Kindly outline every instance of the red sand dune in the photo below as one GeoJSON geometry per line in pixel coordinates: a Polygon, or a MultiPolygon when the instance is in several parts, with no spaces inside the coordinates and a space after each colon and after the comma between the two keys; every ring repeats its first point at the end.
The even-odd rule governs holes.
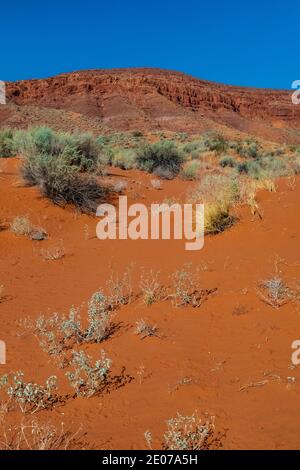
{"type": "MultiPolygon", "coordinates": [[[[217,293],[209,297],[200,308],[176,308],[167,300],[146,308],[140,298],[118,310],[116,319],[121,326],[112,337],[100,345],[88,345],[83,348],[96,358],[102,347],[113,360],[113,374],[119,374],[123,368],[131,379],[123,386],[101,396],[88,399],[70,399],[62,406],[38,413],[39,419],[67,423],[74,431],[82,424],[88,445],[106,449],[145,448],[144,431],[150,430],[154,439],[154,447],[160,447],[166,420],[179,412],[190,415],[194,410],[216,416],[216,430],[220,434],[223,447],[227,449],[276,448],[299,448],[298,415],[300,411],[299,388],[299,368],[291,369],[291,343],[300,336],[298,302],[290,302],[276,310],[261,301],[256,294],[256,282],[274,275],[275,270],[291,287],[297,288],[300,274],[299,217],[300,180],[296,180],[294,188],[282,179],[276,193],[261,192],[258,197],[262,219],[254,219],[247,208],[239,212],[240,222],[224,233],[213,237],[206,237],[204,250],[197,252],[185,251],[182,241],[99,241],[95,236],[96,220],[55,206],[41,197],[36,189],[24,187],[18,172],[20,161],[16,159],[1,159],[0,164],[0,182],[1,220],[8,223],[14,216],[27,214],[32,222],[45,228],[49,234],[49,240],[37,242],[16,236],[8,230],[0,231],[0,283],[5,286],[5,300],[0,304],[1,338],[6,341],[8,358],[6,366],[1,366],[1,372],[23,369],[27,379],[42,382],[50,375],[57,374],[61,390],[67,390],[64,370],[58,370],[49,356],[41,350],[33,335],[20,334],[16,321],[27,316],[35,318],[39,313],[66,312],[72,305],[79,306],[104,284],[112,270],[120,274],[131,265],[135,287],[142,268],[160,270],[163,285],[168,285],[173,272],[187,262],[200,269],[200,283],[205,288],[218,288],[217,293]],[[134,333],[134,324],[141,316],[158,325],[160,336],[141,340],[134,333]],[[67,255],[58,261],[44,261],[40,250],[62,245],[67,255]],[[263,385],[239,390],[247,385],[262,381],[263,385]],[[185,376],[191,381],[183,386],[179,384],[185,376]]],[[[212,102],[220,109],[238,106],[245,119],[254,111],[241,102],[250,99],[248,95],[238,102],[233,100],[237,89],[215,86],[220,92],[203,104],[197,97],[198,90],[205,92],[210,85],[181,76],[168,87],[165,79],[159,88],[160,75],[143,78],[144,71],[130,72],[133,82],[119,84],[122,88],[128,87],[128,97],[133,86],[140,86],[144,90],[143,99],[146,104],[148,93],[174,107],[199,116],[205,106],[213,116],[212,102]],[[189,84],[193,84],[195,92],[194,111],[189,108],[189,84]],[[220,102],[224,92],[228,97],[227,104],[220,102]]],[[[104,89],[111,89],[111,82],[119,77],[118,72],[64,75],[48,80],[11,84],[9,94],[18,104],[31,103],[55,106],[55,98],[66,109],[72,106],[62,91],[73,85],[75,91],[79,88],[89,114],[93,110],[88,104],[88,96],[98,96],[98,88],[103,90],[102,110],[105,116],[105,102],[109,102],[111,117],[113,99],[104,89]],[[47,86],[53,90],[45,104],[43,90],[47,86]],[[92,74],[92,91],[85,88],[86,79],[92,74]]],[[[128,196],[134,201],[141,194],[146,204],[173,195],[183,197],[191,184],[180,180],[164,182],[164,189],[157,191],[150,186],[151,176],[135,172],[125,172],[115,169],[109,178],[125,178],[128,182],[128,196]]],[[[272,99],[288,100],[285,92],[274,92],[272,99]]],[[[16,422],[21,415],[13,413],[16,422]]]]}

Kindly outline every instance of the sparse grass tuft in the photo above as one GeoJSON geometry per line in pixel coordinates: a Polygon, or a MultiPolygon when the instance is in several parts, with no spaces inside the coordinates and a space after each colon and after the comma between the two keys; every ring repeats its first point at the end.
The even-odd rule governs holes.
{"type": "Polygon", "coordinates": [[[150,336],[157,336],[157,333],[158,329],[156,325],[152,325],[148,324],[143,318],[138,320],[137,320],[136,324],[135,333],[136,334],[141,336],[141,339],[143,339],[150,336]]]}
{"type": "Polygon", "coordinates": [[[61,242],[61,244],[41,250],[41,255],[44,260],[49,261],[54,261],[59,260],[65,257],[66,255],[66,251],[63,244],[61,242]]]}

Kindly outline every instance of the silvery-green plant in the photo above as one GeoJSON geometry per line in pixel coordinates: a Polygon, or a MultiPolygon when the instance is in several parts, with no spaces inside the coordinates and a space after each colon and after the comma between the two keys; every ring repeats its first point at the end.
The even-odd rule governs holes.
{"type": "Polygon", "coordinates": [[[69,344],[78,343],[82,341],[82,335],[80,318],[78,310],[72,307],[69,312],[69,316],[62,315],[55,313],[48,318],[43,315],[39,316],[34,325],[34,332],[38,339],[42,349],[49,354],[54,355],[59,355],[69,344]]]}
{"type": "Polygon", "coordinates": [[[24,373],[21,371],[17,371],[10,376],[9,374],[1,378],[1,387],[5,388],[6,392],[10,399],[17,403],[23,413],[30,412],[34,412],[51,407],[57,399],[56,390],[57,392],[57,376],[52,376],[48,377],[44,385],[39,385],[32,382],[24,382],[24,373]]]}
{"type": "Polygon", "coordinates": [[[203,450],[208,448],[209,446],[208,440],[212,435],[214,431],[214,423],[212,418],[203,423],[196,413],[190,416],[184,416],[177,412],[177,417],[167,420],[167,430],[162,438],[164,439],[163,446],[165,450],[203,450]]]}
{"type": "Polygon", "coordinates": [[[105,353],[102,349],[100,359],[95,362],[95,364],[92,364],[90,356],[86,355],[83,351],[78,352],[73,350],[73,355],[71,363],[73,367],[73,372],[68,371],[66,374],[71,386],[74,388],[76,396],[90,397],[100,392],[104,387],[107,381],[112,361],[108,358],[107,358],[105,353]]]}
{"type": "Polygon", "coordinates": [[[107,299],[105,295],[100,291],[93,294],[88,304],[88,326],[84,334],[84,340],[87,342],[94,342],[98,343],[108,338],[112,332],[113,328],[112,317],[113,317],[113,313],[107,309],[107,299]]]}
{"type": "Polygon", "coordinates": [[[289,288],[285,284],[281,278],[277,277],[273,277],[265,280],[260,283],[260,289],[258,289],[258,295],[264,302],[277,309],[287,303],[291,298],[291,292],[289,288]]]}

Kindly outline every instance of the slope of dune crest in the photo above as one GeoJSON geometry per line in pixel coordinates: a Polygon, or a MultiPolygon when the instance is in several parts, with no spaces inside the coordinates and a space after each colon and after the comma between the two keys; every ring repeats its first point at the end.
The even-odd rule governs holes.
{"type": "Polygon", "coordinates": [[[198,79],[182,73],[152,68],[134,68],[130,69],[90,70],[63,74],[45,79],[26,80],[6,83],[8,104],[0,108],[0,125],[25,126],[51,122],[53,110],[59,110],[55,121],[63,128],[81,126],[81,118],[89,121],[91,130],[99,131],[101,126],[117,130],[129,130],[133,129],[199,132],[214,128],[219,128],[225,131],[232,130],[279,142],[293,142],[300,141],[300,108],[292,104],[291,92],[280,90],[245,88],[225,85],[198,79]],[[78,114],[77,121],[69,117],[70,112],[78,114]]]}

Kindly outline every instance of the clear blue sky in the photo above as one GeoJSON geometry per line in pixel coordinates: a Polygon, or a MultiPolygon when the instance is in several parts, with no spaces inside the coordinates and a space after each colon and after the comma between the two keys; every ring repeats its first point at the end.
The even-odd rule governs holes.
{"type": "Polygon", "coordinates": [[[290,88],[292,80],[300,79],[300,0],[256,0],[248,1],[226,0],[222,1],[180,0],[60,0],[15,0],[0,3],[0,37],[1,41],[0,80],[7,80],[47,77],[58,73],[88,68],[101,68],[139,66],[160,67],[182,71],[198,77],[230,84],[277,88],[290,88]]]}

